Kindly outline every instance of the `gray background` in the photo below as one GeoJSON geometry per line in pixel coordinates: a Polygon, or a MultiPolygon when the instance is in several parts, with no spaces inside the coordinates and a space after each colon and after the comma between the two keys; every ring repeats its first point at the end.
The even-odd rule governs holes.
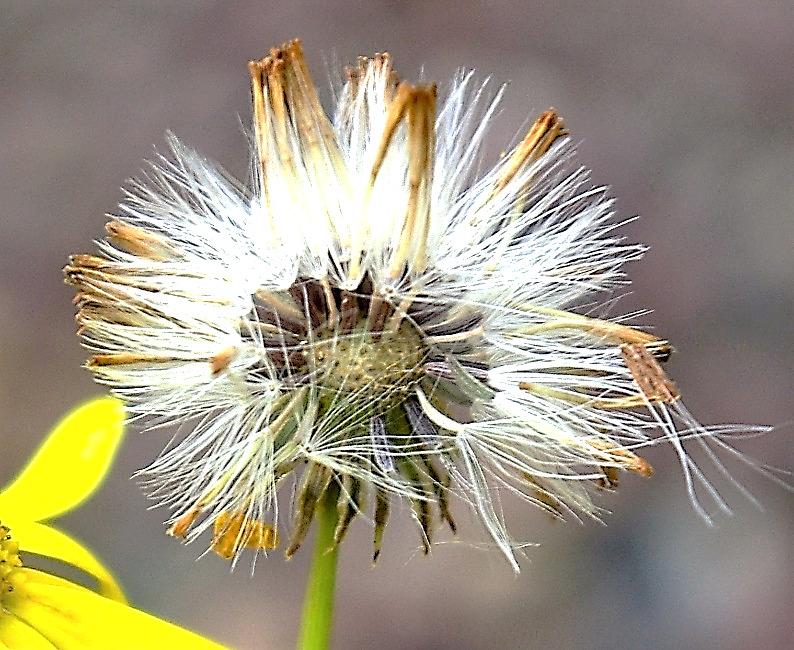
{"type": "MultiPolygon", "coordinates": [[[[776,433],[742,448],[775,465],[792,469],[794,263],[790,254],[794,240],[794,11],[790,2],[703,0],[661,3],[599,2],[338,2],[41,2],[0,2],[0,379],[0,481],[10,480],[58,417],[76,403],[100,392],[80,365],[85,356],[74,336],[72,293],[60,280],[67,254],[89,251],[120,196],[119,185],[137,171],[168,128],[237,175],[244,175],[248,158],[238,119],[250,119],[246,62],[292,36],[302,37],[315,78],[324,88],[324,60],[349,63],[358,55],[389,49],[402,76],[445,80],[461,64],[510,85],[486,155],[492,162],[536,113],[551,105],[559,109],[580,145],[581,161],[614,188],[620,216],[644,215],[624,232],[652,247],[645,260],[630,266],[634,292],[619,303],[619,312],[653,306],[649,321],[681,351],[669,365],[693,412],[706,422],[761,422],[781,425],[776,433]]],[[[515,537],[538,542],[516,578],[496,552],[448,539],[427,558],[420,557],[416,532],[405,511],[391,521],[380,565],[370,569],[370,530],[359,522],[342,550],[335,638],[338,648],[784,648],[793,639],[792,496],[761,478],[743,475],[767,507],[762,513],[726,488],[738,514],[711,531],[690,510],[671,450],[662,447],[648,454],[658,473],[649,481],[625,476],[618,494],[604,496],[609,526],[549,523],[543,514],[513,503],[507,513],[515,537]]],[[[128,476],[156,454],[165,438],[131,433],[103,490],[77,512],[59,519],[60,526],[86,542],[114,569],[135,604],[239,648],[290,648],[294,642],[309,548],[285,563],[279,554],[260,560],[252,578],[245,560],[234,573],[214,555],[195,561],[202,548],[181,546],[163,535],[164,511],[153,510],[128,476]]],[[[457,503],[462,540],[483,541],[477,526],[457,503]]]]}

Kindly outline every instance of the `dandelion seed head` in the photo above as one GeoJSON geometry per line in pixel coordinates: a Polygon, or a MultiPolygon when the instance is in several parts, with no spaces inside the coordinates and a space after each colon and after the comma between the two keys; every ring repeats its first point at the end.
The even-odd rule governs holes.
{"type": "Polygon", "coordinates": [[[297,40],[249,64],[253,100],[252,181],[245,187],[170,135],[169,147],[129,189],[100,246],[101,255],[74,255],[64,272],[77,291],[79,333],[92,356],[87,365],[98,380],[125,400],[132,415],[150,429],[178,423],[180,433],[142,474],[154,497],[172,509],[169,534],[191,540],[210,530],[213,551],[235,561],[246,548],[266,552],[279,546],[283,524],[278,495],[290,481],[294,490],[287,523],[286,554],[294,553],[306,537],[320,499],[335,494],[339,516],[334,543],[340,544],[356,516],[369,512],[377,559],[392,500],[408,501],[426,553],[440,522],[457,532],[452,510],[456,501],[470,507],[515,569],[514,548],[498,505],[501,493],[512,493],[558,516],[600,517],[593,491],[616,487],[622,470],[649,477],[653,471],[640,452],[663,441],[677,453],[692,503],[708,521],[712,509],[730,510],[707,473],[692,459],[693,448],[739,491],[717,452],[767,472],[731,447],[731,436],[763,427],[702,427],[681,403],[679,390],[661,367],[673,351],[668,341],[605,316],[611,293],[627,285],[623,265],[641,257],[644,247],[624,241],[607,188],[591,185],[587,170],[578,165],[564,122],[553,108],[543,113],[516,147],[478,178],[479,151],[503,91],[460,72],[448,88],[399,81],[388,55],[377,55],[348,69],[331,118],[322,109],[297,40]]]}

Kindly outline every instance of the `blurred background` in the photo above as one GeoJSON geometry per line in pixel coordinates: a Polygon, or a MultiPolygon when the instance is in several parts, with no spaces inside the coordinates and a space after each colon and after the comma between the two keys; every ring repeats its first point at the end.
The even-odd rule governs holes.
{"type": "MultiPolygon", "coordinates": [[[[635,284],[614,311],[654,308],[644,320],[680,350],[668,366],[692,410],[702,421],[779,424],[777,432],[742,445],[744,452],[791,471],[794,370],[794,5],[785,2],[693,0],[659,3],[496,0],[324,2],[180,1],[51,2],[0,0],[0,484],[11,479],[61,414],[100,391],[80,365],[86,356],[74,335],[72,291],[61,282],[61,270],[71,252],[91,252],[126,178],[135,175],[168,129],[242,178],[249,159],[240,124],[250,121],[246,61],[295,36],[302,37],[310,65],[327,101],[325,71],[378,51],[390,51],[400,76],[444,81],[461,65],[510,85],[484,157],[492,163],[540,111],[554,105],[563,116],[595,181],[612,185],[620,217],[643,216],[623,230],[628,238],[651,245],[645,260],[627,268],[635,284]]],[[[495,550],[484,550],[478,524],[456,503],[460,542],[442,534],[429,559],[421,556],[416,530],[405,510],[392,519],[379,565],[371,569],[370,528],[358,521],[341,553],[335,638],[337,648],[609,648],[789,648],[794,641],[794,555],[791,494],[739,467],[735,470],[765,505],[763,513],[720,482],[737,513],[710,530],[691,510],[672,449],[659,447],[647,455],[657,471],[650,481],[626,475],[617,494],[603,494],[608,525],[553,522],[523,504],[509,503],[507,515],[513,537],[535,542],[516,577],[495,550]]],[[[58,524],[90,546],[119,577],[134,604],[238,648],[291,648],[294,644],[310,547],[286,563],[279,553],[259,561],[252,577],[246,557],[232,574],[226,562],[164,536],[165,511],[153,509],[129,476],[157,455],[166,437],[131,432],[102,492],[58,524]]]]}

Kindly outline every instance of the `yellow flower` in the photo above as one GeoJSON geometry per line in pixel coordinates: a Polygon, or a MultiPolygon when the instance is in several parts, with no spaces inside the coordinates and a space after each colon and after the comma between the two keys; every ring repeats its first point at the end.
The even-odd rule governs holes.
{"type": "Polygon", "coordinates": [[[128,606],[116,581],[95,557],[78,542],[43,522],[76,506],[90,495],[107,472],[123,433],[124,412],[121,402],[104,397],[75,410],[58,425],[16,480],[0,494],[0,649],[79,648],[220,648],[217,644],[128,606]],[[24,565],[20,553],[48,557],[78,568],[97,579],[99,593],[62,578],[24,565]]]}

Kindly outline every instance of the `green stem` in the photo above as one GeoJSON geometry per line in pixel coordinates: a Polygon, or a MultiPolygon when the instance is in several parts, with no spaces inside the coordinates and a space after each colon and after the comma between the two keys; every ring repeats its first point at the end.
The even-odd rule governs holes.
{"type": "Polygon", "coordinates": [[[319,504],[315,516],[317,527],[312,562],[305,594],[302,623],[297,646],[298,650],[325,650],[329,647],[333,616],[338,548],[334,546],[334,536],[337,520],[336,500],[338,491],[332,483],[319,504]]]}

